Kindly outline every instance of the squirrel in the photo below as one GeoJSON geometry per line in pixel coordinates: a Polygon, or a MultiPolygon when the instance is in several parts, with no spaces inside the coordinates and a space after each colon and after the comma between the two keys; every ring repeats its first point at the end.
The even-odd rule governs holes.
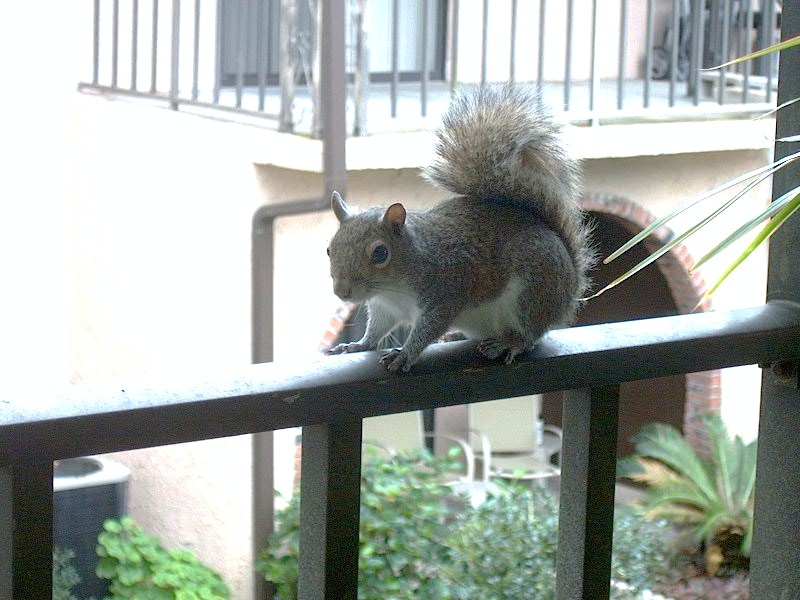
{"type": "Polygon", "coordinates": [[[427,181],[456,195],[422,212],[407,211],[401,203],[359,211],[348,205],[337,192],[332,193],[331,207],[340,224],[328,247],[334,293],[343,301],[367,304],[368,316],[366,332],[360,341],[333,346],[325,354],[350,353],[377,349],[378,343],[402,323],[411,327],[403,346],[384,353],[379,361],[391,372],[408,371],[426,347],[452,329],[469,339],[479,340],[478,351],[490,360],[501,358],[510,364],[517,355],[532,348],[548,330],[572,323],[590,283],[587,273],[595,261],[586,220],[577,203],[581,185],[578,164],[567,155],[559,140],[560,128],[552,121],[537,88],[519,88],[508,84],[483,86],[456,93],[436,132],[435,160],[422,171],[427,181]]]}

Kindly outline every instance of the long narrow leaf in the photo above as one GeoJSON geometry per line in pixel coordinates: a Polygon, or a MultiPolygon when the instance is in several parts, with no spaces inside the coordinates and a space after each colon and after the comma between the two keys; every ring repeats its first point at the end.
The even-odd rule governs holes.
{"type": "Polygon", "coordinates": [[[800,97],[798,97],[783,103],[767,112],[761,114],[753,119],[754,121],[762,119],[770,116],[775,113],[776,113],[784,108],[793,104],[800,101],[800,97]]]}
{"type": "Polygon", "coordinates": [[[734,270],[763,242],[770,238],[780,227],[800,206],[800,194],[797,194],[761,231],[742,253],[723,273],[720,277],[703,296],[698,305],[702,304],[724,281],[730,274],[734,270]]]}
{"type": "Polygon", "coordinates": [[[681,475],[692,481],[707,498],[714,498],[716,494],[714,485],[708,468],[689,445],[680,433],[675,428],[661,424],[651,424],[643,428],[633,439],[637,454],[660,461],[681,475]]]}
{"type": "Polygon", "coordinates": [[[681,243],[715,218],[752,189],[772,175],[772,173],[781,167],[774,167],[773,170],[767,172],[754,181],[749,183],[746,187],[732,197],[711,213],[698,222],[693,225],[686,231],[674,238],[614,280],[609,284],[593,295],[589,296],[589,299],[596,297],[621,283],[648,266],[681,243]]]}
{"type": "Polygon", "coordinates": [[[742,237],[765,220],[775,215],[796,195],[800,192],[800,185],[789,192],[772,202],[761,212],[738,228],[721,242],[700,259],[691,267],[690,272],[697,270],[698,268],[742,237]]]}
{"type": "Polygon", "coordinates": [[[735,500],[740,506],[749,506],[753,501],[753,494],[755,483],[757,455],[757,442],[753,441],[745,446],[743,450],[738,496],[735,500]]]}
{"type": "Polygon", "coordinates": [[[606,265],[611,262],[645,239],[654,231],[661,227],[674,218],[698,203],[734,186],[759,176],[767,172],[772,172],[800,158],[800,152],[796,152],[770,164],[755,169],[740,175],[713,188],[702,192],[690,198],[683,202],[671,212],[657,219],[632,238],[603,261],[606,265]]]}
{"type": "Polygon", "coordinates": [[[794,46],[800,45],[800,36],[796,36],[794,37],[779,43],[743,56],[714,67],[699,69],[702,71],[710,71],[719,69],[736,64],[777,52],[790,48],[794,46]]]}
{"type": "Polygon", "coordinates": [[[795,142],[800,141],[800,135],[793,135],[795,136],[791,136],[780,138],[776,141],[781,142],[795,142]]]}
{"type": "Polygon", "coordinates": [[[719,415],[704,419],[714,461],[717,489],[719,493],[719,497],[727,508],[733,509],[734,489],[740,466],[740,461],[730,439],[726,426],[719,415]]]}

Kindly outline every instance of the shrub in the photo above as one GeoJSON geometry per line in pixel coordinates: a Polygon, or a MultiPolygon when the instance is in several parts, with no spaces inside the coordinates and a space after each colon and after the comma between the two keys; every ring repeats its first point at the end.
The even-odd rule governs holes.
{"type": "Polygon", "coordinates": [[[492,590],[492,597],[498,600],[514,600],[520,598],[535,598],[545,600],[553,597],[556,566],[558,507],[552,496],[541,488],[531,491],[521,488],[503,487],[500,492],[491,496],[482,504],[458,519],[447,539],[451,549],[450,564],[443,567],[444,574],[453,584],[454,596],[460,600],[484,597],[487,590],[492,590]]]}
{"type": "MultiPolygon", "coordinates": [[[[500,492],[475,510],[467,512],[458,522],[448,540],[452,550],[452,564],[444,568],[445,574],[452,579],[455,598],[464,599],[483,597],[489,589],[496,600],[514,600],[518,598],[533,598],[547,600],[555,597],[558,514],[558,503],[548,490],[536,486],[532,490],[513,487],[501,487],[500,492]]],[[[612,559],[612,580],[625,585],[611,589],[611,598],[633,598],[652,586],[659,577],[668,572],[671,561],[665,541],[666,522],[650,520],[633,511],[622,511],[617,514],[614,527],[614,545],[612,559]]]]}
{"type": "Polygon", "coordinates": [[[746,445],[739,436],[731,437],[719,415],[709,415],[703,418],[709,435],[710,456],[706,458],[695,452],[675,428],[661,424],[648,425],[634,439],[636,456],[620,462],[619,474],[647,484],[644,508],[648,515],[691,526],[694,541],[705,550],[707,572],[713,575],[722,567],[742,567],[747,565],[751,544],[756,459],[756,441],[746,445]]]}
{"type": "MultiPolygon", "coordinates": [[[[444,543],[447,512],[442,500],[450,490],[439,482],[452,465],[450,460],[437,459],[426,451],[394,456],[387,460],[368,448],[362,465],[359,558],[359,599],[421,599],[448,598],[447,591],[437,569],[446,559],[447,549],[444,543]]],[[[255,568],[267,579],[276,584],[276,599],[291,600],[297,597],[297,558],[299,554],[299,495],[295,494],[286,508],[277,513],[277,526],[255,568]]]]}
{"type": "MultiPolygon", "coordinates": [[[[414,457],[397,456],[385,461],[373,456],[365,461],[362,476],[362,496],[359,557],[359,599],[396,599],[463,600],[487,597],[498,600],[524,598],[549,599],[555,596],[555,569],[557,548],[558,502],[545,488],[536,487],[532,490],[500,484],[497,492],[476,508],[467,507],[465,512],[454,519],[447,515],[442,500],[449,490],[438,483],[445,465],[425,454],[414,457]]],[[[648,519],[629,510],[616,519],[613,565],[613,579],[626,584],[626,590],[612,589],[612,599],[633,598],[635,593],[652,586],[660,575],[670,568],[665,522],[648,519]]],[[[269,581],[275,582],[278,600],[294,600],[297,596],[297,558],[299,554],[299,500],[296,494],[285,509],[278,512],[276,528],[258,562],[257,569],[269,581]]]]}
{"type": "Polygon", "coordinates": [[[98,538],[97,552],[100,558],[96,571],[98,577],[110,580],[109,590],[114,600],[122,598],[133,598],[137,600],[228,600],[229,592],[219,575],[203,564],[190,551],[165,549],[157,538],[146,534],[132,519],[126,517],[120,520],[107,520],[98,538]]]}
{"type": "Polygon", "coordinates": [[[78,600],[72,593],[72,589],[80,582],[80,578],[76,570],[72,564],[72,560],[75,554],[71,550],[55,548],[53,552],[53,580],[52,585],[53,591],[52,596],[53,600],[78,600]]]}

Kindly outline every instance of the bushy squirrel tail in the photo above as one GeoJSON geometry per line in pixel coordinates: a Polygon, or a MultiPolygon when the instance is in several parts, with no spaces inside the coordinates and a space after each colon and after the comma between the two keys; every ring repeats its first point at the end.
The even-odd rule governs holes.
{"type": "Polygon", "coordinates": [[[442,127],[437,130],[436,157],[423,172],[424,176],[435,185],[458,195],[511,203],[531,209],[547,222],[561,237],[571,255],[581,280],[579,292],[583,297],[588,286],[587,272],[595,258],[588,241],[588,230],[577,202],[581,186],[578,164],[567,155],[560,141],[560,127],[554,123],[542,101],[539,89],[506,84],[466,88],[455,95],[443,119],[442,127]]]}

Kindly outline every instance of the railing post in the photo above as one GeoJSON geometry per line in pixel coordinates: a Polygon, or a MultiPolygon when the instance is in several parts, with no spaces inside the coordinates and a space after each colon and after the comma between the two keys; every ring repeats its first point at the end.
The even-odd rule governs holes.
{"type": "Polygon", "coordinates": [[[173,110],[177,110],[178,106],[179,86],[180,43],[180,23],[181,19],[180,12],[180,0],[173,0],[172,13],[171,46],[170,71],[170,89],[169,94],[170,106],[173,110]]]}
{"type": "Polygon", "coordinates": [[[300,544],[298,596],[299,600],[353,600],[357,599],[361,450],[362,423],[358,420],[353,422],[305,426],[302,434],[300,544]]]}
{"type": "MultiPolygon", "coordinates": [[[[754,531],[751,560],[751,597],[756,600],[797,598],[800,586],[800,447],[800,367],[797,361],[773,365],[764,375],[760,415],[755,500],[754,531]]],[[[796,214],[771,238],[768,286],[768,300],[800,303],[800,270],[796,267],[800,252],[800,216],[796,214]]],[[[800,81],[796,76],[797,66],[800,62],[800,49],[795,48],[781,53],[778,98],[779,105],[800,95],[800,81]]],[[[777,138],[795,135],[800,131],[800,105],[796,104],[780,110],[777,115],[777,138]]],[[[782,12],[782,38],[787,39],[800,34],[800,0],[785,0],[782,12]]],[[[796,186],[800,176],[800,168],[796,163],[774,175],[773,196],[777,197],[796,186]]],[[[798,150],[798,144],[782,143],[776,145],[776,159],[798,150]]]]}
{"type": "Polygon", "coordinates": [[[12,467],[0,469],[0,568],[0,600],[25,600],[35,598],[50,598],[52,593],[53,509],[53,471],[52,462],[12,467]]]}
{"type": "Polygon", "coordinates": [[[563,413],[563,432],[561,495],[559,518],[556,594],[557,600],[603,600],[609,597],[615,487],[619,392],[619,385],[577,390],[565,393],[563,413]]]}
{"type": "Polygon", "coordinates": [[[280,0],[280,26],[279,37],[280,43],[279,66],[279,78],[281,94],[279,125],[279,131],[292,133],[294,129],[294,123],[292,115],[292,109],[295,93],[295,81],[296,63],[294,35],[296,23],[296,0],[280,0]]]}

